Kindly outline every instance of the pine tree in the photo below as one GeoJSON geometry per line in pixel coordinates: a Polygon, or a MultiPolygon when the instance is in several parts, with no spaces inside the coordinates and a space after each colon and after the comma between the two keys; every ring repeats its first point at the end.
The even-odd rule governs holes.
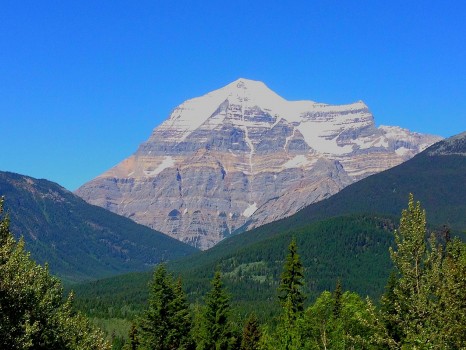
{"type": "Polygon", "coordinates": [[[58,279],[50,275],[47,266],[43,267],[36,264],[25,250],[23,240],[16,242],[9,228],[9,218],[3,214],[3,198],[0,198],[0,349],[34,349],[38,350],[47,349],[88,349],[92,350],[109,349],[109,346],[104,339],[102,332],[94,328],[85,317],[75,312],[72,306],[74,295],[70,294],[65,302],[62,301],[63,289],[58,279]]]}
{"type": "Polygon", "coordinates": [[[173,344],[177,344],[177,348],[172,347],[172,349],[188,350],[195,348],[195,344],[191,335],[192,323],[192,316],[189,309],[189,306],[186,295],[183,290],[181,279],[178,279],[174,286],[174,293],[175,297],[172,303],[174,313],[173,316],[173,329],[169,337],[174,340],[173,344]]]}
{"type": "Polygon", "coordinates": [[[397,283],[397,277],[396,272],[392,271],[389,276],[385,291],[381,299],[381,310],[383,318],[383,322],[385,326],[387,332],[390,338],[396,343],[400,342],[401,336],[399,326],[396,320],[397,319],[396,298],[395,290],[397,283]]]}
{"type": "Polygon", "coordinates": [[[140,344],[139,339],[138,329],[136,325],[137,324],[132,323],[129,333],[128,339],[126,343],[123,348],[123,350],[136,350],[138,349],[140,344]]]}
{"type": "Polygon", "coordinates": [[[230,306],[229,303],[229,298],[223,287],[220,271],[216,271],[213,279],[211,283],[212,287],[210,291],[205,298],[205,306],[202,319],[201,332],[201,338],[197,348],[199,350],[225,350],[230,348],[233,336],[229,319],[230,306]]]}
{"type": "Polygon", "coordinates": [[[246,321],[243,329],[241,346],[241,350],[259,350],[261,337],[261,332],[258,320],[255,314],[253,312],[246,321]]]}
{"type": "Polygon", "coordinates": [[[175,283],[172,277],[168,273],[164,264],[160,264],[155,270],[150,286],[149,303],[148,309],[141,321],[141,329],[140,342],[143,349],[165,350],[178,349],[188,349],[193,347],[193,343],[190,336],[191,320],[186,299],[181,287],[181,282],[175,283]]]}
{"type": "Polygon", "coordinates": [[[281,280],[279,288],[279,299],[283,307],[288,303],[291,303],[291,308],[293,315],[303,311],[304,307],[304,302],[306,298],[302,290],[304,285],[304,269],[297,251],[297,245],[295,239],[293,239],[288,248],[288,252],[281,277],[281,280]]]}
{"type": "Polygon", "coordinates": [[[342,309],[342,296],[343,292],[342,291],[342,287],[340,278],[338,278],[337,281],[335,289],[333,294],[334,304],[333,311],[333,315],[334,319],[339,319],[341,315],[342,309]]]}
{"type": "Polygon", "coordinates": [[[278,297],[282,307],[282,314],[277,329],[277,342],[275,346],[278,349],[290,350],[302,348],[302,339],[298,325],[300,324],[304,307],[305,296],[302,290],[304,285],[304,279],[303,266],[297,251],[297,244],[293,238],[288,248],[288,254],[286,257],[285,262],[281,276],[281,281],[278,290],[278,297]]]}

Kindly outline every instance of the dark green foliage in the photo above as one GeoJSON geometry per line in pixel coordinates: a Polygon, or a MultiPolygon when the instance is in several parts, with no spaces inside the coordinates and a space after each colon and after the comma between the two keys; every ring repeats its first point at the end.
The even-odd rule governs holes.
{"type": "MultiPolygon", "coordinates": [[[[313,301],[323,290],[333,290],[338,276],[345,280],[345,287],[364,295],[369,295],[375,298],[380,296],[386,283],[386,277],[392,268],[387,248],[393,243],[393,235],[391,229],[395,224],[389,219],[361,215],[335,218],[312,224],[296,230],[291,230],[271,237],[267,235],[255,238],[245,234],[232,237],[206,252],[198,253],[184,259],[168,263],[168,269],[181,276],[188,298],[192,301],[201,301],[207,290],[217,265],[222,270],[222,278],[231,296],[231,302],[236,308],[231,317],[242,322],[253,309],[260,320],[271,320],[280,313],[280,305],[276,301],[277,290],[286,254],[284,249],[294,236],[299,247],[306,283],[303,290],[313,301]]],[[[132,318],[134,314],[143,309],[147,298],[146,286],[151,277],[150,273],[134,273],[73,286],[77,296],[76,302],[80,309],[93,316],[105,317],[106,313],[114,317],[132,318]]]]}
{"type": "Polygon", "coordinates": [[[190,335],[191,325],[191,318],[188,304],[180,283],[174,281],[172,277],[167,273],[165,265],[161,264],[156,269],[154,273],[153,279],[150,284],[149,301],[148,309],[144,314],[140,322],[141,333],[139,339],[142,349],[166,350],[185,349],[194,349],[194,344],[190,335]]]}
{"type": "Polygon", "coordinates": [[[333,317],[338,320],[341,316],[342,308],[342,294],[343,292],[340,278],[338,278],[336,286],[333,295],[334,302],[333,313],[333,317]]]}
{"type": "MultiPolygon", "coordinates": [[[[463,349],[466,345],[466,299],[463,294],[466,289],[466,245],[457,238],[447,240],[444,234],[434,235],[426,242],[427,234],[425,212],[411,195],[407,209],[403,211],[399,229],[394,232],[396,248],[390,250],[395,270],[390,276],[378,310],[368,298],[364,299],[354,292],[344,291],[338,274],[331,273],[333,281],[337,280],[333,293],[324,290],[302,313],[296,306],[295,287],[305,285],[300,256],[296,253],[299,242],[308,243],[309,231],[302,235],[292,232],[292,236],[282,235],[289,238],[296,237],[289,246],[288,255],[279,260],[282,264],[281,295],[282,312],[277,321],[277,312],[266,318],[267,325],[262,333],[254,317],[245,323],[241,339],[235,332],[230,320],[231,310],[218,269],[211,283],[212,288],[205,297],[205,306],[194,306],[194,332],[198,349],[240,349],[239,338],[243,349],[303,350],[313,349],[463,349]],[[288,283],[297,278],[299,283],[288,283]],[[437,240],[436,236],[442,236],[442,240],[437,240]]],[[[382,236],[393,235],[386,228],[391,226],[390,221],[357,216],[348,218],[338,218],[317,223],[314,228],[318,229],[320,242],[337,227],[345,233],[338,241],[345,241],[357,227],[356,241],[349,240],[353,247],[352,253],[361,256],[371,245],[361,235],[362,222],[378,230],[371,231],[373,240],[379,229],[382,236]],[[360,246],[353,242],[365,242],[360,246]]],[[[227,270],[226,275],[240,284],[242,279],[268,266],[262,263],[249,265],[242,263],[242,253],[257,254],[260,246],[264,255],[279,242],[286,245],[285,238],[277,235],[239,251],[234,260],[221,261],[220,266],[227,270]],[[231,273],[232,269],[237,275],[231,273]]],[[[333,254],[334,260],[338,261],[339,255],[344,255],[344,250],[339,250],[342,254],[333,254]]],[[[312,249],[312,245],[303,250],[305,257],[312,249]]],[[[250,308],[258,303],[243,303],[250,308]]],[[[254,278],[248,278],[247,283],[254,283],[254,278]]],[[[279,270],[275,275],[278,287],[279,270]]],[[[378,245],[384,241],[375,239],[378,245]]],[[[273,298],[267,303],[273,306],[273,298]]],[[[251,261],[247,254],[245,261],[251,261]]],[[[368,278],[367,274],[360,278],[368,278]]],[[[310,271],[320,271],[314,268],[310,271]]]]}
{"type": "Polygon", "coordinates": [[[196,249],[160,233],[103,209],[89,204],[65,189],[54,183],[7,172],[0,172],[0,191],[7,199],[7,209],[11,214],[11,229],[16,237],[23,236],[27,247],[34,259],[43,264],[47,261],[52,272],[66,281],[77,281],[108,276],[133,271],[144,271],[157,263],[194,253],[196,249]]]}
{"type": "Polygon", "coordinates": [[[440,318],[441,333],[444,341],[451,349],[462,349],[466,348],[466,299],[465,295],[466,287],[466,245],[456,238],[447,244],[446,253],[442,268],[443,268],[442,280],[439,290],[439,305],[442,312],[440,318]]]}
{"type": "Polygon", "coordinates": [[[69,296],[66,301],[62,301],[62,288],[58,279],[49,274],[47,266],[43,267],[35,263],[24,249],[24,240],[16,242],[9,230],[9,220],[3,216],[3,197],[0,201],[0,349],[33,349],[37,350],[62,349],[108,349],[109,347],[104,340],[101,332],[93,328],[86,318],[74,312],[72,308],[73,295],[69,296]]]}
{"type": "Polygon", "coordinates": [[[245,322],[242,335],[241,350],[260,350],[260,342],[262,334],[260,327],[259,322],[255,313],[252,313],[245,322]]]}
{"type": "Polygon", "coordinates": [[[383,318],[384,325],[387,331],[389,337],[394,340],[395,344],[399,342],[401,338],[401,332],[397,323],[395,319],[396,319],[397,310],[396,309],[396,300],[395,289],[398,282],[397,275],[393,270],[390,274],[383,296],[381,297],[381,301],[380,305],[383,318]]]}
{"type": "Polygon", "coordinates": [[[229,318],[230,309],[229,298],[222,284],[220,271],[216,271],[213,279],[211,283],[211,289],[205,297],[205,304],[204,311],[202,314],[202,323],[200,327],[200,331],[197,348],[199,350],[208,350],[212,349],[219,350],[224,350],[231,349],[231,344],[235,341],[233,337],[232,327],[229,318]]]}
{"type": "Polygon", "coordinates": [[[130,330],[129,335],[128,341],[126,347],[125,345],[125,349],[132,350],[137,350],[140,344],[139,340],[139,336],[137,328],[135,324],[133,323],[130,330]]]}
{"type": "Polygon", "coordinates": [[[289,303],[291,308],[290,310],[293,315],[303,311],[304,307],[304,302],[306,298],[303,292],[304,280],[304,270],[297,249],[297,245],[294,237],[288,248],[288,256],[287,254],[281,277],[280,285],[278,289],[279,293],[278,297],[283,307],[289,303]]]}

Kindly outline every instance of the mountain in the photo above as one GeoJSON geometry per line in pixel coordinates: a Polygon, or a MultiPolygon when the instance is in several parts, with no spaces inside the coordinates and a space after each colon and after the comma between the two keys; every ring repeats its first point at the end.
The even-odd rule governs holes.
{"type": "Polygon", "coordinates": [[[158,262],[173,259],[193,253],[196,249],[179,241],[96,206],[90,205],[74,194],[54,183],[8,172],[0,172],[0,195],[5,197],[5,207],[11,219],[11,230],[16,237],[23,236],[28,250],[32,253],[33,258],[41,264],[48,263],[51,271],[67,281],[76,281],[94,278],[99,278],[125,272],[146,270],[158,262]]]}
{"type": "MultiPolygon", "coordinates": [[[[171,262],[168,268],[183,278],[183,284],[191,299],[199,298],[207,290],[214,271],[219,268],[234,302],[246,310],[254,309],[261,314],[271,316],[276,308],[276,291],[287,247],[292,237],[296,238],[305,269],[307,293],[311,298],[326,289],[333,290],[337,277],[341,277],[344,288],[377,298],[382,292],[391,268],[388,247],[393,244],[393,229],[397,226],[402,209],[407,207],[408,195],[411,191],[426,210],[427,222],[431,229],[440,230],[444,224],[449,225],[455,234],[466,231],[466,132],[437,143],[404,163],[350,185],[330,198],[311,205],[289,217],[228,238],[208,250],[171,262]]],[[[78,303],[84,311],[100,312],[102,317],[108,308],[142,310],[147,299],[147,283],[151,277],[150,273],[119,276],[75,287],[78,303]],[[96,308],[92,300],[96,296],[108,295],[108,300],[96,308]],[[132,286],[125,291],[121,286],[126,284],[132,286]]]]}
{"type": "Polygon", "coordinates": [[[98,205],[202,249],[211,247],[249,221],[252,228],[292,215],[307,205],[329,197],[353,182],[401,163],[437,141],[438,137],[413,133],[398,127],[375,126],[374,119],[367,106],[361,101],[346,105],[331,105],[309,101],[286,101],[261,82],[240,79],[220,89],[187,101],[175,108],[167,120],[161,124],[134,154],[103,174],[79,188],[75,193],[93,205],[98,205]]]}
{"type": "Polygon", "coordinates": [[[342,215],[368,213],[375,213],[387,215],[400,215],[402,209],[406,207],[409,193],[413,193],[416,199],[420,201],[427,212],[428,220],[432,225],[439,226],[445,225],[457,232],[466,232],[466,131],[433,145],[406,162],[380,173],[368,177],[347,187],[340,192],[327,199],[309,206],[290,217],[259,228],[258,231],[277,232],[297,227],[314,221],[342,215]]]}

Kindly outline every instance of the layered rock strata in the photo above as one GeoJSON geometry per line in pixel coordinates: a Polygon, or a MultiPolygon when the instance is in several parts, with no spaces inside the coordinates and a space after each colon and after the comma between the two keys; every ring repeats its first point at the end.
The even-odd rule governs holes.
{"type": "Polygon", "coordinates": [[[209,248],[244,225],[251,228],[291,215],[305,206],[328,197],[355,181],[399,164],[438,141],[439,137],[414,133],[398,127],[375,126],[374,119],[367,106],[361,101],[346,105],[331,105],[309,101],[287,101],[258,81],[239,79],[223,88],[185,102],[175,108],[168,119],[155,129],[149,139],[140,146],[137,152],[100,176],[79,188],[76,193],[90,203],[101,206],[202,249],[209,248]]]}

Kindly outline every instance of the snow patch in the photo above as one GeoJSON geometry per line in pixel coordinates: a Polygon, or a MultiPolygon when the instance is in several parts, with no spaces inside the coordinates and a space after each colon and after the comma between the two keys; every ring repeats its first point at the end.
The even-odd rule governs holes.
{"type": "Polygon", "coordinates": [[[301,167],[307,164],[308,162],[308,160],[306,156],[304,155],[298,155],[293,158],[289,160],[285,163],[283,165],[284,168],[292,168],[301,167]]]}
{"type": "Polygon", "coordinates": [[[152,171],[145,171],[145,174],[148,176],[154,176],[160,173],[164,170],[168,168],[172,167],[176,164],[175,163],[174,159],[170,156],[165,156],[163,160],[158,166],[157,168],[152,171]]]}
{"type": "Polygon", "coordinates": [[[244,211],[242,214],[244,217],[249,217],[256,211],[258,207],[256,202],[252,203],[254,204],[249,204],[249,205],[244,211]]]}
{"type": "Polygon", "coordinates": [[[399,147],[401,148],[396,149],[395,153],[399,155],[402,156],[408,155],[411,151],[410,149],[403,147],[399,147]]]}

